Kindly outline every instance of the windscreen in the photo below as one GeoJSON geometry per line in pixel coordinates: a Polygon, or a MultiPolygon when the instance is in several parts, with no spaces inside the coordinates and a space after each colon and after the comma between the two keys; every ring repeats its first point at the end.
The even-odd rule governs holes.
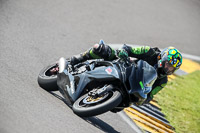
{"type": "Polygon", "coordinates": [[[132,69],[131,74],[129,78],[129,82],[131,89],[129,92],[130,94],[139,93],[142,98],[146,98],[148,93],[151,91],[152,87],[152,86],[157,78],[157,73],[154,67],[153,67],[146,62],[146,61],[141,60],[137,62],[137,67],[136,69],[133,65],[132,69]]]}

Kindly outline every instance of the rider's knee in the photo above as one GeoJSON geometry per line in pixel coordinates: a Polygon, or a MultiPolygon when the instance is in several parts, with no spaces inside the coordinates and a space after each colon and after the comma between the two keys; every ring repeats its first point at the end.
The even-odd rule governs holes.
{"type": "Polygon", "coordinates": [[[101,57],[105,59],[108,59],[112,53],[112,50],[110,46],[105,44],[95,44],[92,49],[92,52],[101,57]]]}
{"type": "Polygon", "coordinates": [[[98,49],[99,45],[100,44],[96,44],[92,47],[95,49],[98,49]]]}
{"type": "Polygon", "coordinates": [[[97,54],[99,54],[103,52],[104,50],[105,52],[105,44],[95,44],[93,47],[93,52],[97,54]]]}

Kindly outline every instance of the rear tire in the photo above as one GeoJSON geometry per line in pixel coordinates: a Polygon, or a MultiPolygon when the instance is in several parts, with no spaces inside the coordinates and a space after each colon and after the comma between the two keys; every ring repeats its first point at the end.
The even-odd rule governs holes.
{"type": "Polygon", "coordinates": [[[110,91],[107,97],[105,99],[103,95],[103,100],[100,99],[99,102],[94,103],[96,104],[86,104],[82,102],[88,97],[88,94],[86,94],[81,97],[74,102],[73,106],[72,110],[73,108],[74,113],[82,117],[88,117],[98,115],[108,111],[112,109],[120,104],[122,100],[122,96],[120,92],[116,90],[112,90],[114,91],[110,91]]]}
{"type": "Polygon", "coordinates": [[[57,75],[52,75],[50,72],[51,69],[57,66],[57,64],[55,63],[46,67],[41,70],[38,76],[38,83],[40,87],[47,91],[56,91],[58,90],[57,81],[57,75]]]}

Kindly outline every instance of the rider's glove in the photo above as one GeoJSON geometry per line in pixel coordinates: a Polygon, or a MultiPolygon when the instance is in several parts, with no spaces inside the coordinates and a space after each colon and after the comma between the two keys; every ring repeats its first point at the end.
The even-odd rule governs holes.
{"type": "Polygon", "coordinates": [[[118,51],[117,49],[117,57],[119,57],[121,59],[125,59],[129,56],[128,55],[127,51],[123,49],[119,49],[118,51]]]}

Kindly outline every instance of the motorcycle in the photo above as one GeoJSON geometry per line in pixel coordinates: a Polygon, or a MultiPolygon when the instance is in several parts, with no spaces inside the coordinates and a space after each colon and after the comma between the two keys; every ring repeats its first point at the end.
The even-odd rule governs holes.
{"type": "Polygon", "coordinates": [[[148,64],[146,61],[140,60],[136,62],[132,61],[128,58],[124,59],[118,59],[111,61],[106,61],[102,59],[89,60],[78,64],[74,66],[70,65],[70,61],[64,58],[60,58],[59,63],[55,63],[44,68],[39,74],[38,78],[38,82],[39,86],[48,91],[54,91],[59,90],[67,104],[72,107],[73,112],[78,115],[82,117],[88,117],[98,115],[104,113],[108,111],[122,110],[123,108],[128,107],[132,104],[134,104],[138,106],[143,104],[143,103],[147,97],[147,94],[151,91],[153,83],[154,83],[157,77],[157,73],[154,67],[148,64]],[[56,74],[51,74],[50,70],[55,67],[59,67],[59,72],[56,74]]]}

